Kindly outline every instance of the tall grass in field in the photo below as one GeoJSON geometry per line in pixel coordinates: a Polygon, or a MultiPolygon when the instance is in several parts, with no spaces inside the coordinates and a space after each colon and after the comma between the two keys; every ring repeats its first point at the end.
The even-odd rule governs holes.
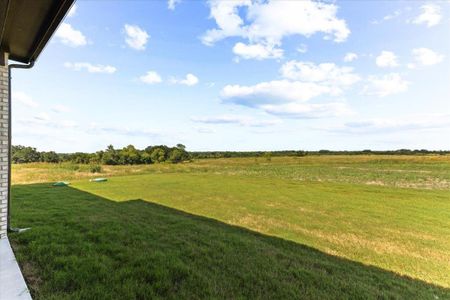
{"type": "MultiPolygon", "coordinates": [[[[320,156],[290,157],[272,157],[270,161],[263,157],[257,158],[210,159],[198,160],[188,163],[175,164],[163,163],[150,165],[116,166],[101,166],[101,176],[109,176],[156,173],[201,173],[231,175],[255,176],[303,181],[315,181],[338,182],[418,188],[435,189],[450,189],[450,155],[393,156],[387,155],[326,155],[320,156]]],[[[33,163],[13,165],[13,183],[20,184],[91,178],[99,176],[90,172],[90,165],[63,163],[59,164],[33,163]]]]}

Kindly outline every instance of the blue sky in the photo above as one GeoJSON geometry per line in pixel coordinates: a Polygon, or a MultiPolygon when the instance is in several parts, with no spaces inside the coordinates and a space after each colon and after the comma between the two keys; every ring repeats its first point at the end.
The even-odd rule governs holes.
{"type": "Polygon", "coordinates": [[[317,150],[394,149],[405,148],[450,149],[450,1],[323,1],[198,1],[77,1],[32,70],[13,70],[13,143],[62,152],[97,151],[111,144],[117,147],[133,144],[141,148],[151,145],[184,143],[191,150],[275,150],[294,149],[317,150]]]}

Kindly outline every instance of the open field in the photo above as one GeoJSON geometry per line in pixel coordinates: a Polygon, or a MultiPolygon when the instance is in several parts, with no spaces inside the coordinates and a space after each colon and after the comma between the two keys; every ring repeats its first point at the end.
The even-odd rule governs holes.
{"type": "MultiPolygon", "coordinates": [[[[261,157],[257,158],[211,159],[197,160],[191,163],[124,166],[103,166],[102,176],[133,175],[155,173],[196,173],[252,176],[287,179],[299,181],[316,181],[350,183],[431,189],[439,189],[450,190],[450,155],[423,155],[417,156],[385,155],[359,155],[355,156],[337,155],[324,155],[320,156],[290,157],[273,157],[270,162],[261,157]]],[[[87,178],[98,176],[90,173],[88,165],[79,165],[68,163],[56,164],[33,163],[13,165],[13,180],[15,184],[51,182],[63,179],[72,180],[87,178]]]]}
{"type": "Polygon", "coordinates": [[[270,162],[262,158],[203,160],[178,165],[164,164],[145,166],[104,166],[102,176],[113,176],[105,183],[91,183],[86,179],[95,176],[84,170],[75,170],[73,165],[52,166],[43,164],[14,165],[13,220],[15,226],[32,227],[30,231],[11,237],[19,261],[36,298],[84,298],[88,295],[105,295],[109,298],[144,298],[148,296],[168,298],[365,298],[450,299],[450,156],[318,156],[307,157],[272,158],[270,162]],[[28,184],[32,182],[50,182],[56,180],[72,180],[71,187],[54,188],[47,184],[28,184]]]}

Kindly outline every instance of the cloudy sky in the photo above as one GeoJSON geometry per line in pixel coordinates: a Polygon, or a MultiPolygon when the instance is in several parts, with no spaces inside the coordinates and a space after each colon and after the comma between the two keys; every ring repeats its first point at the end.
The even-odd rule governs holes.
{"type": "Polygon", "coordinates": [[[271,150],[294,149],[317,150],[389,149],[410,148],[450,149],[450,1],[388,1],[257,1],[247,0],[225,1],[79,1],[71,10],[32,70],[13,70],[13,143],[63,152],[100,150],[111,144],[119,148],[132,143],[140,148],[150,145],[183,143],[191,150],[271,150]]]}

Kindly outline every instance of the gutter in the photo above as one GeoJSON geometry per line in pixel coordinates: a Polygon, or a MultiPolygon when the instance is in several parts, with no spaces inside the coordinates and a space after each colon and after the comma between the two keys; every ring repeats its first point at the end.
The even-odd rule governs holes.
{"type": "Polygon", "coordinates": [[[8,125],[8,143],[9,147],[8,154],[8,181],[7,204],[7,232],[21,232],[26,230],[30,228],[19,229],[21,228],[12,228],[10,224],[11,199],[11,177],[12,155],[12,143],[11,145],[12,137],[12,105],[11,80],[12,78],[11,71],[13,68],[22,69],[31,69],[34,65],[34,60],[26,64],[14,64],[8,65],[8,125]]]}

